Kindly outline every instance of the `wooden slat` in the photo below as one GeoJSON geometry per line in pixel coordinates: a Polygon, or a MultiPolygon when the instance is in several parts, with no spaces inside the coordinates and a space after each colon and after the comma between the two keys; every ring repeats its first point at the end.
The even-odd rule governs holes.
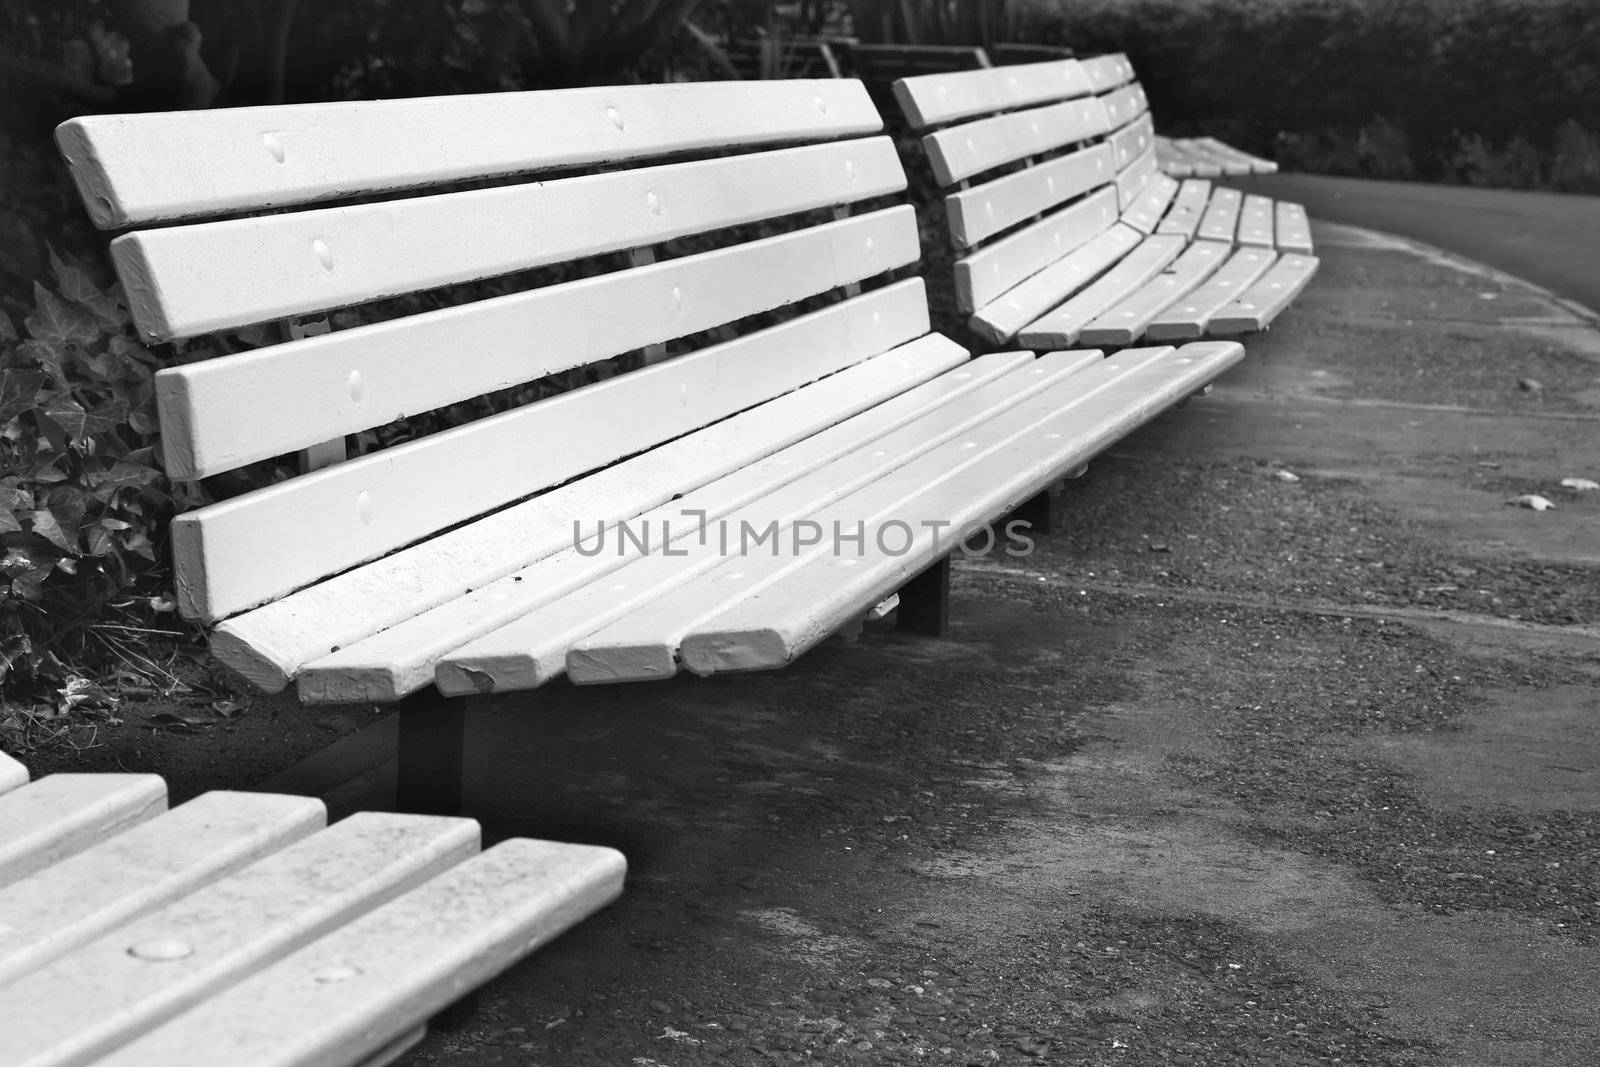
{"type": "Polygon", "coordinates": [[[1244,196],[1237,190],[1222,186],[1215,186],[1199,223],[1197,234],[1199,239],[1233,243],[1244,196]]]}
{"type": "Polygon", "coordinates": [[[1118,202],[1122,210],[1126,211],[1132,207],[1156,173],[1154,146],[1145,148],[1144,153],[1119,174],[1117,180],[1118,202]]]}
{"type": "Polygon", "coordinates": [[[1280,252],[1290,252],[1309,255],[1313,252],[1313,247],[1308,217],[1302,204],[1278,200],[1276,204],[1275,231],[1276,246],[1280,252]]]}
{"type": "Polygon", "coordinates": [[[1158,139],[1158,148],[1164,156],[1162,167],[1165,172],[1176,177],[1217,177],[1223,174],[1222,167],[1188,139],[1158,139]]]}
{"type": "MultiPolygon", "coordinates": [[[[1010,510],[1207,381],[1239,358],[1240,347],[1221,343],[1183,356],[1171,349],[1133,350],[1097,361],[812,515],[824,528],[865,526],[867,541],[860,553],[836,549],[831,539],[802,553],[763,554],[732,560],[638,612],[578,643],[569,656],[569,673],[576,683],[656,679],[673,674],[679,659],[695,672],[753,669],[784,664],[956,546],[956,536],[1010,510]],[[879,546],[876,532],[897,521],[909,524],[915,549],[903,555],[879,546]],[[939,547],[930,522],[946,524],[939,547]]],[[[898,547],[905,539],[903,533],[884,543],[898,547]]]]}
{"type": "Polygon", "coordinates": [[[53,774],[0,795],[0,888],[13,883],[162,813],[166,808],[166,787],[161,777],[144,774],[53,774]]]}
{"type": "Polygon", "coordinates": [[[819,80],[615,86],[566,90],[82,117],[63,124],[56,136],[93,219],[102,228],[308,202],[349,194],[404,189],[465,179],[654,157],[676,152],[864,134],[882,129],[876,109],[858,81],[819,80]]]}
{"type": "Polygon", "coordinates": [[[1214,335],[1231,335],[1265,329],[1308,284],[1319,266],[1317,257],[1290,253],[1281,256],[1268,272],[1236,300],[1220,311],[1209,323],[1209,332],[1214,335]]]}
{"type": "Polygon", "coordinates": [[[973,254],[956,261],[954,268],[958,307],[965,313],[987,305],[1026,279],[1113,226],[1117,219],[1117,196],[1115,190],[1107,188],[1089,195],[1082,200],[1014,233],[998,239],[973,254]]]}
{"type": "Polygon", "coordinates": [[[1170,266],[1089,323],[1079,334],[1078,343],[1088,346],[1113,345],[1128,345],[1139,339],[1150,322],[1163,310],[1210,276],[1231,254],[1232,246],[1223,242],[1200,240],[1188,246],[1170,266]]]}
{"type": "Polygon", "coordinates": [[[140,231],[117,238],[111,247],[135,320],[144,336],[166,340],[661,242],[706,231],[903,190],[906,181],[890,138],[877,137],[470,191],[140,231]]]}
{"type": "Polygon", "coordinates": [[[766,239],[603,275],[160,371],[156,377],[166,469],[173,478],[197,479],[328,439],[777,308],[916,259],[920,251],[914,209],[900,206],[766,239]]]}
{"type": "Polygon", "coordinates": [[[1196,179],[1183,180],[1177,195],[1167,213],[1157,227],[1156,232],[1162,234],[1176,234],[1190,239],[1194,236],[1207,206],[1212,188],[1212,182],[1196,179]]]}
{"type": "MultiPolygon", "coordinates": [[[[1018,403],[1096,362],[1097,354],[1080,353],[1032,361],[967,393],[932,407],[898,430],[834,457],[829,463],[734,512],[710,527],[704,542],[693,534],[680,540],[681,550],[634,559],[607,579],[516,620],[453,651],[440,663],[436,680],[443,693],[529,688],[554,678],[572,661],[567,649],[604,627],[609,634],[655,629],[660,621],[658,606],[666,603],[669,616],[678,612],[676,588],[700,585],[700,577],[718,570],[738,575],[746,558],[789,550],[776,547],[797,520],[822,513],[837,501],[881,479],[937,447],[992,422],[1018,403]],[[773,530],[773,547],[750,549],[741,543],[746,531],[773,530]]],[[[655,664],[653,670],[670,670],[667,665],[655,664]]],[[[574,680],[595,680],[583,674],[574,680]]],[[[642,674],[653,669],[640,664],[642,674]]]]}
{"type": "Polygon", "coordinates": [[[1141,87],[1136,83],[1098,97],[1105,109],[1110,130],[1120,130],[1146,114],[1148,105],[1146,97],[1141,87]]]}
{"type": "Polygon", "coordinates": [[[973,314],[968,321],[972,329],[994,342],[1008,340],[1026,325],[1066,299],[1132,251],[1144,237],[1135,230],[1115,223],[1112,227],[1032,276],[973,314]]]}
{"type": "Polygon", "coordinates": [[[1159,172],[1150,176],[1143,189],[1122,214],[1121,221],[1147,235],[1153,233],[1179,188],[1179,182],[1159,172]]]}
{"type": "Polygon", "coordinates": [[[1085,75],[1096,93],[1103,93],[1132,80],[1134,73],[1131,63],[1125,53],[1111,53],[1087,58],[1080,61],[1084,68],[1085,75]]]}
{"type": "Polygon", "coordinates": [[[322,828],[327,820],[322,802],[314,798],[212,791],[41,870],[0,892],[0,986],[125,922],[132,920],[322,828]]]}
{"type": "Polygon", "coordinates": [[[1017,336],[1023,347],[1039,349],[1059,349],[1074,346],[1081,330],[1095,318],[1122,300],[1162,271],[1177,258],[1185,246],[1185,240],[1179,236],[1158,234],[1145,239],[1104,275],[1061,305],[1025,327],[1017,336]]]}
{"type": "Polygon", "coordinates": [[[29,780],[29,773],[24,765],[0,751],[0,795],[26,784],[29,780]]]}
{"type": "Polygon", "coordinates": [[[1129,123],[1112,135],[1108,140],[1112,148],[1117,171],[1125,170],[1148,153],[1153,153],[1153,128],[1150,116],[1146,115],[1129,123]]]}
{"type": "Polygon", "coordinates": [[[924,136],[922,143],[940,186],[955,184],[996,167],[1046,153],[1104,134],[1111,128],[1102,103],[1095,97],[1087,97],[1039,107],[1010,112],[946,128],[924,136]]]}
{"type": "Polygon", "coordinates": [[[1239,219],[1237,243],[1243,246],[1274,248],[1274,202],[1268,197],[1256,195],[1247,195],[1244,200],[1239,219]]]}
{"type": "Polygon", "coordinates": [[[926,322],[920,282],[914,288],[879,291],[770,329],[281,483],[179,516],[171,526],[181,609],[209,621],[228,616],[514,500],[703,426],[905,341],[908,329],[926,322]]]}
{"type": "MultiPolygon", "coordinates": [[[[868,358],[822,380],[551,491],[224,622],[212,633],[212,655],[260,688],[277,692],[301,665],[485,585],[572,543],[573,517],[593,521],[626,519],[725,475],[936,376],[967,358],[965,351],[933,337],[868,358]]],[[[801,358],[812,348],[834,346],[862,353],[867,344],[848,330],[849,319],[803,323],[790,337],[790,347],[769,349],[774,359],[801,358]]],[[[917,336],[928,329],[921,280],[911,280],[889,291],[873,305],[886,322],[901,322],[904,335],[917,336]]]]}
{"type": "Polygon", "coordinates": [[[284,959],[100,1062],[102,1067],[191,1067],[198,1048],[231,1067],[343,1067],[379,1053],[414,1027],[619,896],[627,864],[619,852],[603,848],[513,838],[490,849],[284,959]],[[285,1023],[293,1025],[293,1040],[286,1040],[285,1023]]]}
{"type": "Polygon", "coordinates": [[[1203,336],[1212,317],[1232,302],[1269,269],[1276,257],[1271,250],[1253,248],[1238,249],[1205,283],[1159,314],[1147,327],[1145,337],[1150,340],[1184,340],[1203,336]]]}
{"type": "Polygon", "coordinates": [[[37,970],[6,989],[7,1025],[0,1028],[0,1061],[11,1067],[45,1067],[86,1063],[170,1019],[207,997],[434,877],[478,852],[478,826],[470,820],[359,813],[87,944],[37,970]]]}
{"type": "Polygon", "coordinates": [[[1089,94],[1090,86],[1077,60],[1068,59],[1034,64],[1024,64],[981,70],[925,75],[901,79],[894,84],[893,92],[912,128],[921,129],[1005,110],[1012,110],[1089,94]]]}
{"type": "Polygon", "coordinates": [[[1231,162],[1239,168],[1234,172],[1244,174],[1266,174],[1275,173],[1279,168],[1275,162],[1258,157],[1226,144],[1212,137],[1195,138],[1196,143],[1220,159],[1231,162]]]}
{"type": "Polygon", "coordinates": [[[953,242],[959,248],[971,247],[1032,217],[1113,180],[1115,172],[1111,147],[1098,145],[1029,167],[946,197],[945,206],[953,242]]]}
{"type": "MultiPolygon", "coordinates": [[[[613,573],[630,561],[621,551],[583,552],[570,546],[581,538],[592,539],[600,520],[584,519],[570,533],[566,549],[305,666],[296,679],[302,701],[319,702],[393,701],[435,682],[435,664],[448,653],[473,639],[562,601],[522,626],[534,626],[558,670],[564,664],[565,640],[576,625],[579,637],[625,609],[634,596],[621,596],[613,573]]],[[[656,551],[666,530],[695,539],[697,530],[713,528],[723,517],[822,468],[842,454],[862,447],[887,448],[895,433],[930,410],[952,402],[1031,360],[1027,352],[985,356],[630,520],[629,528],[652,534],[656,551]]],[[[675,554],[663,559],[666,581],[693,565],[675,554]]],[[[954,344],[932,334],[926,343],[954,344]]]]}

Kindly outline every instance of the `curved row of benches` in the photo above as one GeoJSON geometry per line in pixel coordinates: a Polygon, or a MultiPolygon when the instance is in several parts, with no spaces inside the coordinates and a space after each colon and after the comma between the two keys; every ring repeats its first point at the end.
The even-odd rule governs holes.
{"type": "Polygon", "coordinates": [[[953,189],[945,198],[958,304],[973,330],[991,343],[1016,342],[1035,349],[1236,335],[1267,327],[1311,279],[1317,267],[1304,208],[1192,179],[1181,183],[1157,171],[1158,147],[1143,91],[1124,56],[1110,55],[1084,61],[1068,60],[908,78],[895,82],[894,93],[913,130],[929,130],[922,143],[937,182],[953,189]]]}

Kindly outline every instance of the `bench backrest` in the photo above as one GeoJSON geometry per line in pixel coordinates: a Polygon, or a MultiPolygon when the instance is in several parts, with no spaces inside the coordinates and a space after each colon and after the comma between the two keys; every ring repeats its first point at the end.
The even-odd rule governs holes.
{"type": "Polygon", "coordinates": [[[883,83],[907,76],[989,68],[992,62],[983,47],[942,45],[856,44],[849,48],[850,72],[870,83],[883,83]]]}
{"type": "Polygon", "coordinates": [[[728,40],[722,47],[729,62],[740,77],[748,79],[796,79],[839,78],[843,76],[842,53],[853,43],[851,39],[772,34],[728,40]]]}
{"type": "Polygon", "coordinates": [[[897,99],[914,130],[933,129],[922,140],[938,184],[959,187],[944,199],[951,237],[957,252],[956,293],[962,312],[975,311],[1077,246],[1115,225],[1155,172],[1155,141],[1146,98],[1125,56],[1117,54],[901,79],[894,86],[897,99]]]}
{"type": "Polygon", "coordinates": [[[180,605],[185,615],[213,622],[690,432],[927,333],[929,319],[921,279],[912,278],[859,295],[858,284],[919,257],[913,209],[897,204],[850,217],[840,206],[899,193],[906,181],[891,139],[859,81],[817,80],[636,86],[73,119],[57,135],[93,219],[104,227],[150,226],[115,238],[111,249],[140,333],[157,342],[249,326],[556,264],[572,264],[565,280],[170,368],[156,376],[165,461],[173,479],[198,479],[830,294],[834,302],[742,336],[182,514],[172,528],[180,605]],[[661,246],[696,234],[700,251],[661,246]],[[423,187],[495,178],[443,192],[423,187]],[[762,234],[729,229],[758,222],[762,234]]]}

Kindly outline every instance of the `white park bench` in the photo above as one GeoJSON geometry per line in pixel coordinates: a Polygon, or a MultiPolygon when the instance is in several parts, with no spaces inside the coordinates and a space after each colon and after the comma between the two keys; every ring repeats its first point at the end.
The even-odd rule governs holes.
{"type": "Polygon", "coordinates": [[[481,852],[478,824],[464,818],[363,812],[327,827],[324,806],[316,799],[261,793],[211,792],[169,810],[161,778],[145,774],[54,774],[30,783],[19,764],[0,753],[0,1061],[10,1067],[191,1067],[197,1063],[240,1067],[375,1067],[392,1061],[422,1037],[429,1018],[448,1012],[481,985],[619,895],[626,863],[611,849],[513,838],[481,852]]]}
{"type": "Polygon", "coordinates": [[[858,80],[678,84],[74,119],[58,138],[97,223],[141,227],[111,244],[140,332],[156,341],[322,312],[388,295],[576,260],[598,274],[168,369],[157,376],[166,471],[189,480],[321,445],[395,419],[644,348],[642,368],[386,450],[354,457],[177,517],[172,533],[180,610],[211,626],[213,655],[265,691],[295,684],[304,702],[399,702],[402,810],[452,812],[459,798],[463,712],[469,701],[567,678],[583,684],[780,667],[900,593],[899,626],[940,633],[955,531],[977,530],[1023,505],[1115,441],[1201,389],[1243,355],[1237,343],[978,358],[931,329],[923,280],[900,273],[919,259],[917,223],[895,147],[858,80]],[[486,188],[418,193],[419,188],[493,175],[520,179],[486,188]],[[663,243],[704,233],[718,246],[685,252],[663,243]],[[383,199],[335,206],[313,202],[374,192],[383,199]],[[678,341],[732,324],[719,344],[678,341]],[[788,308],[776,325],[744,320],[788,308]],[[728,227],[760,222],[758,237],[728,227]]]}
{"type": "Polygon", "coordinates": [[[895,83],[896,96],[913,130],[930,130],[922,141],[938,184],[954,188],[945,199],[957,302],[973,330],[988,341],[1042,349],[1235,335],[1266,328],[1307,284],[1317,268],[1304,208],[1193,179],[1180,182],[1157,171],[1157,147],[1144,95],[1124,57],[1113,55],[908,78],[895,83]]]}

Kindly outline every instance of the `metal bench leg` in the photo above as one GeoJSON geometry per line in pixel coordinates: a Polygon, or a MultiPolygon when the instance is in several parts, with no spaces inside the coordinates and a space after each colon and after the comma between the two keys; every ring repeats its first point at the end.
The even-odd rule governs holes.
{"type": "Polygon", "coordinates": [[[1029,525],[1030,533],[1047,536],[1055,529],[1062,515],[1062,487],[1058,484],[1049,487],[1020,506],[998,528],[1002,530],[1012,521],[1026,521],[1029,525]]]}
{"type": "Polygon", "coordinates": [[[947,633],[949,625],[950,577],[950,561],[948,555],[931,566],[900,588],[896,625],[898,630],[923,636],[942,637],[947,633]]]}
{"type": "Polygon", "coordinates": [[[408,814],[455,815],[460,813],[462,794],[462,767],[467,699],[445,697],[431,686],[402,700],[399,710],[397,809],[408,814]]]}

